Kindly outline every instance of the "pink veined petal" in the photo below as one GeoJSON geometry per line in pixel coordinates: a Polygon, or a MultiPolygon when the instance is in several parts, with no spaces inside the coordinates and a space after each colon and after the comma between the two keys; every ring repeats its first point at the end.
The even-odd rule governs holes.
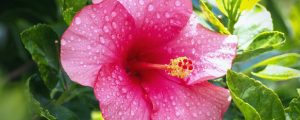
{"type": "Polygon", "coordinates": [[[104,117],[107,120],[150,120],[150,113],[151,107],[149,103],[146,99],[145,94],[139,83],[134,83],[134,81],[129,78],[127,74],[120,66],[116,65],[105,65],[100,70],[97,82],[95,84],[94,90],[96,98],[100,101],[100,107],[104,117]]]}
{"type": "MultiPolygon", "coordinates": [[[[192,4],[191,0],[119,0],[129,12],[135,19],[136,24],[138,29],[138,37],[143,41],[147,41],[147,44],[154,46],[163,44],[162,42],[171,40],[179,33],[186,24],[192,12],[192,4]]],[[[99,0],[94,0],[94,3],[99,3],[99,0]]]]}
{"type": "Polygon", "coordinates": [[[72,80],[78,83],[83,85],[92,87],[97,75],[99,70],[103,64],[115,62],[119,61],[122,51],[124,51],[124,47],[128,46],[128,42],[132,39],[132,34],[135,28],[134,21],[132,17],[121,4],[117,1],[105,1],[100,4],[96,4],[87,6],[82,9],[74,18],[69,28],[65,32],[62,37],[61,42],[61,61],[64,69],[72,80]]]}
{"type": "Polygon", "coordinates": [[[227,109],[230,103],[231,98],[228,90],[220,87],[215,86],[207,81],[200,83],[192,85],[181,84],[167,79],[163,75],[159,76],[153,76],[149,78],[149,82],[142,84],[148,94],[149,98],[153,105],[153,111],[151,115],[152,119],[157,120],[222,120],[223,116],[227,109]]]}
{"type": "Polygon", "coordinates": [[[168,51],[171,55],[174,58],[182,56],[186,56],[192,60],[194,65],[194,69],[192,73],[186,80],[188,84],[192,84],[220,77],[226,74],[226,71],[231,68],[231,66],[236,54],[237,40],[236,36],[228,36],[217,33],[211,31],[199,24],[196,15],[192,15],[187,25],[175,40],[166,45],[164,49],[168,51]]]}

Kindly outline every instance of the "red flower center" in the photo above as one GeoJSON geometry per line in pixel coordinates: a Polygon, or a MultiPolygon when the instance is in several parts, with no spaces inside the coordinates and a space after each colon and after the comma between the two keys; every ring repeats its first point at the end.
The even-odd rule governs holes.
{"type": "Polygon", "coordinates": [[[169,74],[171,76],[177,77],[182,79],[188,76],[192,72],[194,68],[192,60],[184,56],[185,57],[170,58],[170,55],[164,50],[160,48],[162,47],[152,47],[157,45],[153,44],[151,45],[151,42],[145,42],[143,43],[137,42],[130,47],[125,55],[123,62],[124,66],[125,69],[129,76],[132,77],[142,80],[143,79],[143,75],[148,73],[149,71],[158,70],[162,70],[169,74]],[[151,47],[147,48],[149,47],[148,46],[153,46],[151,47]]]}

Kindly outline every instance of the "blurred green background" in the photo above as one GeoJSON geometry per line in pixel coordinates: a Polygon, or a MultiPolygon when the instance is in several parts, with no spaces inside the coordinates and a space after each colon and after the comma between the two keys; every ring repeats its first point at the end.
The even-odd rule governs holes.
{"type": "MultiPolygon", "coordinates": [[[[62,119],[68,119],[72,120],[76,119],[87,120],[91,119],[91,111],[99,111],[98,104],[91,89],[89,88],[79,86],[67,80],[68,87],[58,87],[54,90],[49,91],[41,81],[39,77],[36,73],[38,73],[37,65],[33,61],[30,55],[23,45],[20,38],[20,34],[23,30],[39,23],[44,23],[50,25],[59,36],[63,33],[67,26],[62,16],[60,0],[2,0],[0,6],[0,120],[19,120],[30,119],[30,120],[50,118],[49,112],[62,119]],[[40,102],[41,103],[32,102],[32,97],[40,102]],[[53,101],[49,98],[63,99],[61,100],[53,101]],[[43,113],[45,115],[37,115],[36,111],[43,113]],[[64,98],[61,98],[62,94],[68,96],[64,98]],[[32,96],[27,93],[32,92],[32,96]]],[[[258,61],[260,61],[269,57],[285,53],[300,53],[300,0],[262,0],[260,3],[266,7],[271,13],[273,20],[274,30],[284,32],[288,40],[286,45],[280,50],[272,51],[250,60],[242,63],[237,63],[235,66],[236,71],[242,70],[247,68],[258,61]]],[[[286,107],[292,98],[298,96],[296,89],[300,87],[299,79],[280,82],[275,82],[260,80],[275,91],[279,96],[286,107]]],[[[232,114],[236,116],[238,112],[232,114]]],[[[87,4],[91,3],[89,0],[87,4]]]]}

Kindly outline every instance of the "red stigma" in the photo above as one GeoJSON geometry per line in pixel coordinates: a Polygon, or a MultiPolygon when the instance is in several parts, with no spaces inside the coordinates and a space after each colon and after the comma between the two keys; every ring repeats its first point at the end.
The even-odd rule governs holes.
{"type": "Polygon", "coordinates": [[[185,65],[181,68],[186,69],[187,69],[187,66],[185,65]]]}
{"type": "Polygon", "coordinates": [[[193,66],[189,66],[189,70],[193,70],[193,66]]]}
{"type": "Polygon", "coordinates": [[[180,68],[182,66],[182,62],[179,62],[178,65],[180,68]]]}
{"type": "Polygon", "coordinates": [[[189,61],[186,59],[184,59],[183,62],[186,63],[189,61]]]}
{"type": "Polygon", "coordinates": [[[192,64],[192,61],[190,60],[187,62],[190,64],[192,64]]]}

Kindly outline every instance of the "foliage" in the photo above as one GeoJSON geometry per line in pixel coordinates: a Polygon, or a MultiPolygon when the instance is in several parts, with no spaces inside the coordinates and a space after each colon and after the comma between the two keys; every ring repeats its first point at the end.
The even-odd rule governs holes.
{"type": "MultiPolygon", "coordinates": [[[[235,119],[263,120],[274,119],[290,119],[295,120],[300,119],[300,99],[296,89],[300,87],[300,27],[299,23],[300,17],[300,0],[193,0],[195,11],[199,16],[199,22],[209,28],[223,34],[231,34],[237,36],[239,44],[237,52],[237,56],[234,62],[233,69],[228,71],[226,77],[213,81],[213,82],[230,90],[233,101],[224,119],[228,120],[235,119]]],[[[65,73],[60,64],[59,57],[60,38],[63,32],[70,23],[77,12],[85,6],[92,3],[88,0],[58,0],[54,1],[42,0],[33,0],[29,1],[15,0],[4,0],[0,8],[0,99],[0,120],[7,120],[39,119],[56,120],[90,120],[103,119],[92,89],[80,86],[72,82],[65,73]]]]}

